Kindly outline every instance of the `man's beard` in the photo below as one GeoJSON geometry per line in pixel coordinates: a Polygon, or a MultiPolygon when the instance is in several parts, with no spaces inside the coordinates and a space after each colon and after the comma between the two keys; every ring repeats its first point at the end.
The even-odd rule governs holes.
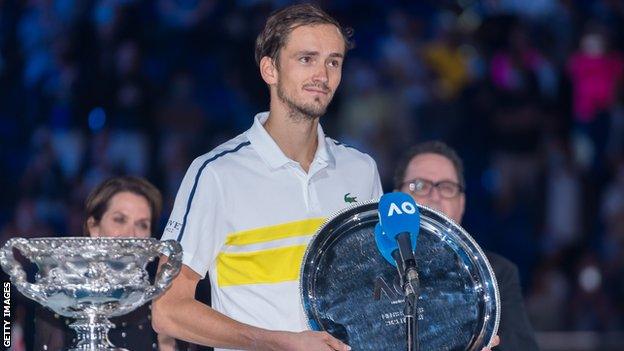
{"type": "MultiPolygon", "coordinates": [[[[277,87],[277,95],[280,100],[288,106],[289,112],[289,116],[296,121],[305,120],[313,120],[318,118],[325,114],[327,107],[331,101],[332,97],[331,95],[328,101],[324,106],[319,97],[315,97],[315,101],[319,103],[305,104],[307,103],[298,103],[284,91],[281,82],[278,82],[277,87]]],[[[314,87],[322,89],[330,94],[329,88],[324,84],[319,85],[314,83],[314,87]]]]}

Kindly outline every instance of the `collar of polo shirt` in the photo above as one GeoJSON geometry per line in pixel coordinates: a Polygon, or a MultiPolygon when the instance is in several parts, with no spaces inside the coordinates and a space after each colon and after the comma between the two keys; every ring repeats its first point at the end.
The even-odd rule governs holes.
{"type": "MultiPolygon", "coordinates": [[[[295,162],[286,156],[266,130],[264,124],[269,116],[269,112],[262,112],[255,115],[253,126],[246,132],[249,140],[258,152],[261,158],[273,169],[279,168],[289,163],[295,162]]],[[[324,132],[319,122],[317,129],[318,146],[314,158],[314,162],[318,162],[322,164],[333,166],[335,161],[329,150],[328,142],[325,137],[324,132]]]]}

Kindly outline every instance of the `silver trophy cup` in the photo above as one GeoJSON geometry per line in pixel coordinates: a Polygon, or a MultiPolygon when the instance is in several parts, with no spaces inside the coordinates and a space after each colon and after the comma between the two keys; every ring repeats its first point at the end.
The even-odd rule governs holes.
{"type": "Polygon", "coordinates": [[[108,329],[116,327],[107,319],[128,313],[163,293],[180,271],[182,256],[181,244],[173,240],[159,241],[155,239],[70,237],[64,238],[10,239],[0,251],[0,263],[16,288],[23,294],[60,315],[77,319],[69,326],[77,332],[77,341],[72,351],[83,350],[102,351],[123,350],[112,345],[108,339],[108,329]],[[25,271],[13,255],[13,249],[19,250],[23,256],[37,265],[38,269],[34,283],[28,282],[25,271]],[[161,254],[167,255],[168,259],[155,278],[154,285],[150,283],[146,264],[161,254]]]}

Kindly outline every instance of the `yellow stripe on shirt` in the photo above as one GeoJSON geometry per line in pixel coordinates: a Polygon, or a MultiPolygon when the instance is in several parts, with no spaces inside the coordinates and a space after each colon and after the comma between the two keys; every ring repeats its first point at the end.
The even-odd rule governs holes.
{"type": "Polygon", "coordinates": [[[220,253],[217,258],[217,280],[219,287],[255,284],[263,284],[284,282],[297,280],[307,245],[297,245],[285,247],[240,253],[220,253]]]}
{"type": "Polygon", "coordinates": [[[319,229],[320,225],[324,222],[325,218],[313,218],[309,219],[296,221],[248,230],[233,233],[228,235],[224,245],[240,246],[261,243],[281,239],[304,236],[308,236],[312,235],[319,229]]]}

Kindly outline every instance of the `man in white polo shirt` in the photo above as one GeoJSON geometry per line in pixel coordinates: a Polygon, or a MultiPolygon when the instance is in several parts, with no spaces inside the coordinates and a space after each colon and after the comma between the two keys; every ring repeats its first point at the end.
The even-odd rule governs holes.
{"type": "Polygon", "coordinates": [[[376,165],[371,157],[337,142],[325,136],[319,122],[340,83],[343,59],[349,46],[350,33],[320,9],[311,5],[295,5],[271,15],[256,42],[256,59],[263,79],[270,89],[270,111],[256,115],[251,129],[194,160],[182,182],[163,239],[177,239],[184,248],[183,268],[169,290],[153,304],[153,325],[157,331],[180,339],[221,349],[266,350],[350,350],[348,346],[326,333],[309,331],[299,304],[298,275],[307,244],[322,222],[333,213],[355,202],[378,198],[382,192],[376,165]],[[212,309],[194,299],[196,283],[207,274],[212,284],[212,309]]]}

